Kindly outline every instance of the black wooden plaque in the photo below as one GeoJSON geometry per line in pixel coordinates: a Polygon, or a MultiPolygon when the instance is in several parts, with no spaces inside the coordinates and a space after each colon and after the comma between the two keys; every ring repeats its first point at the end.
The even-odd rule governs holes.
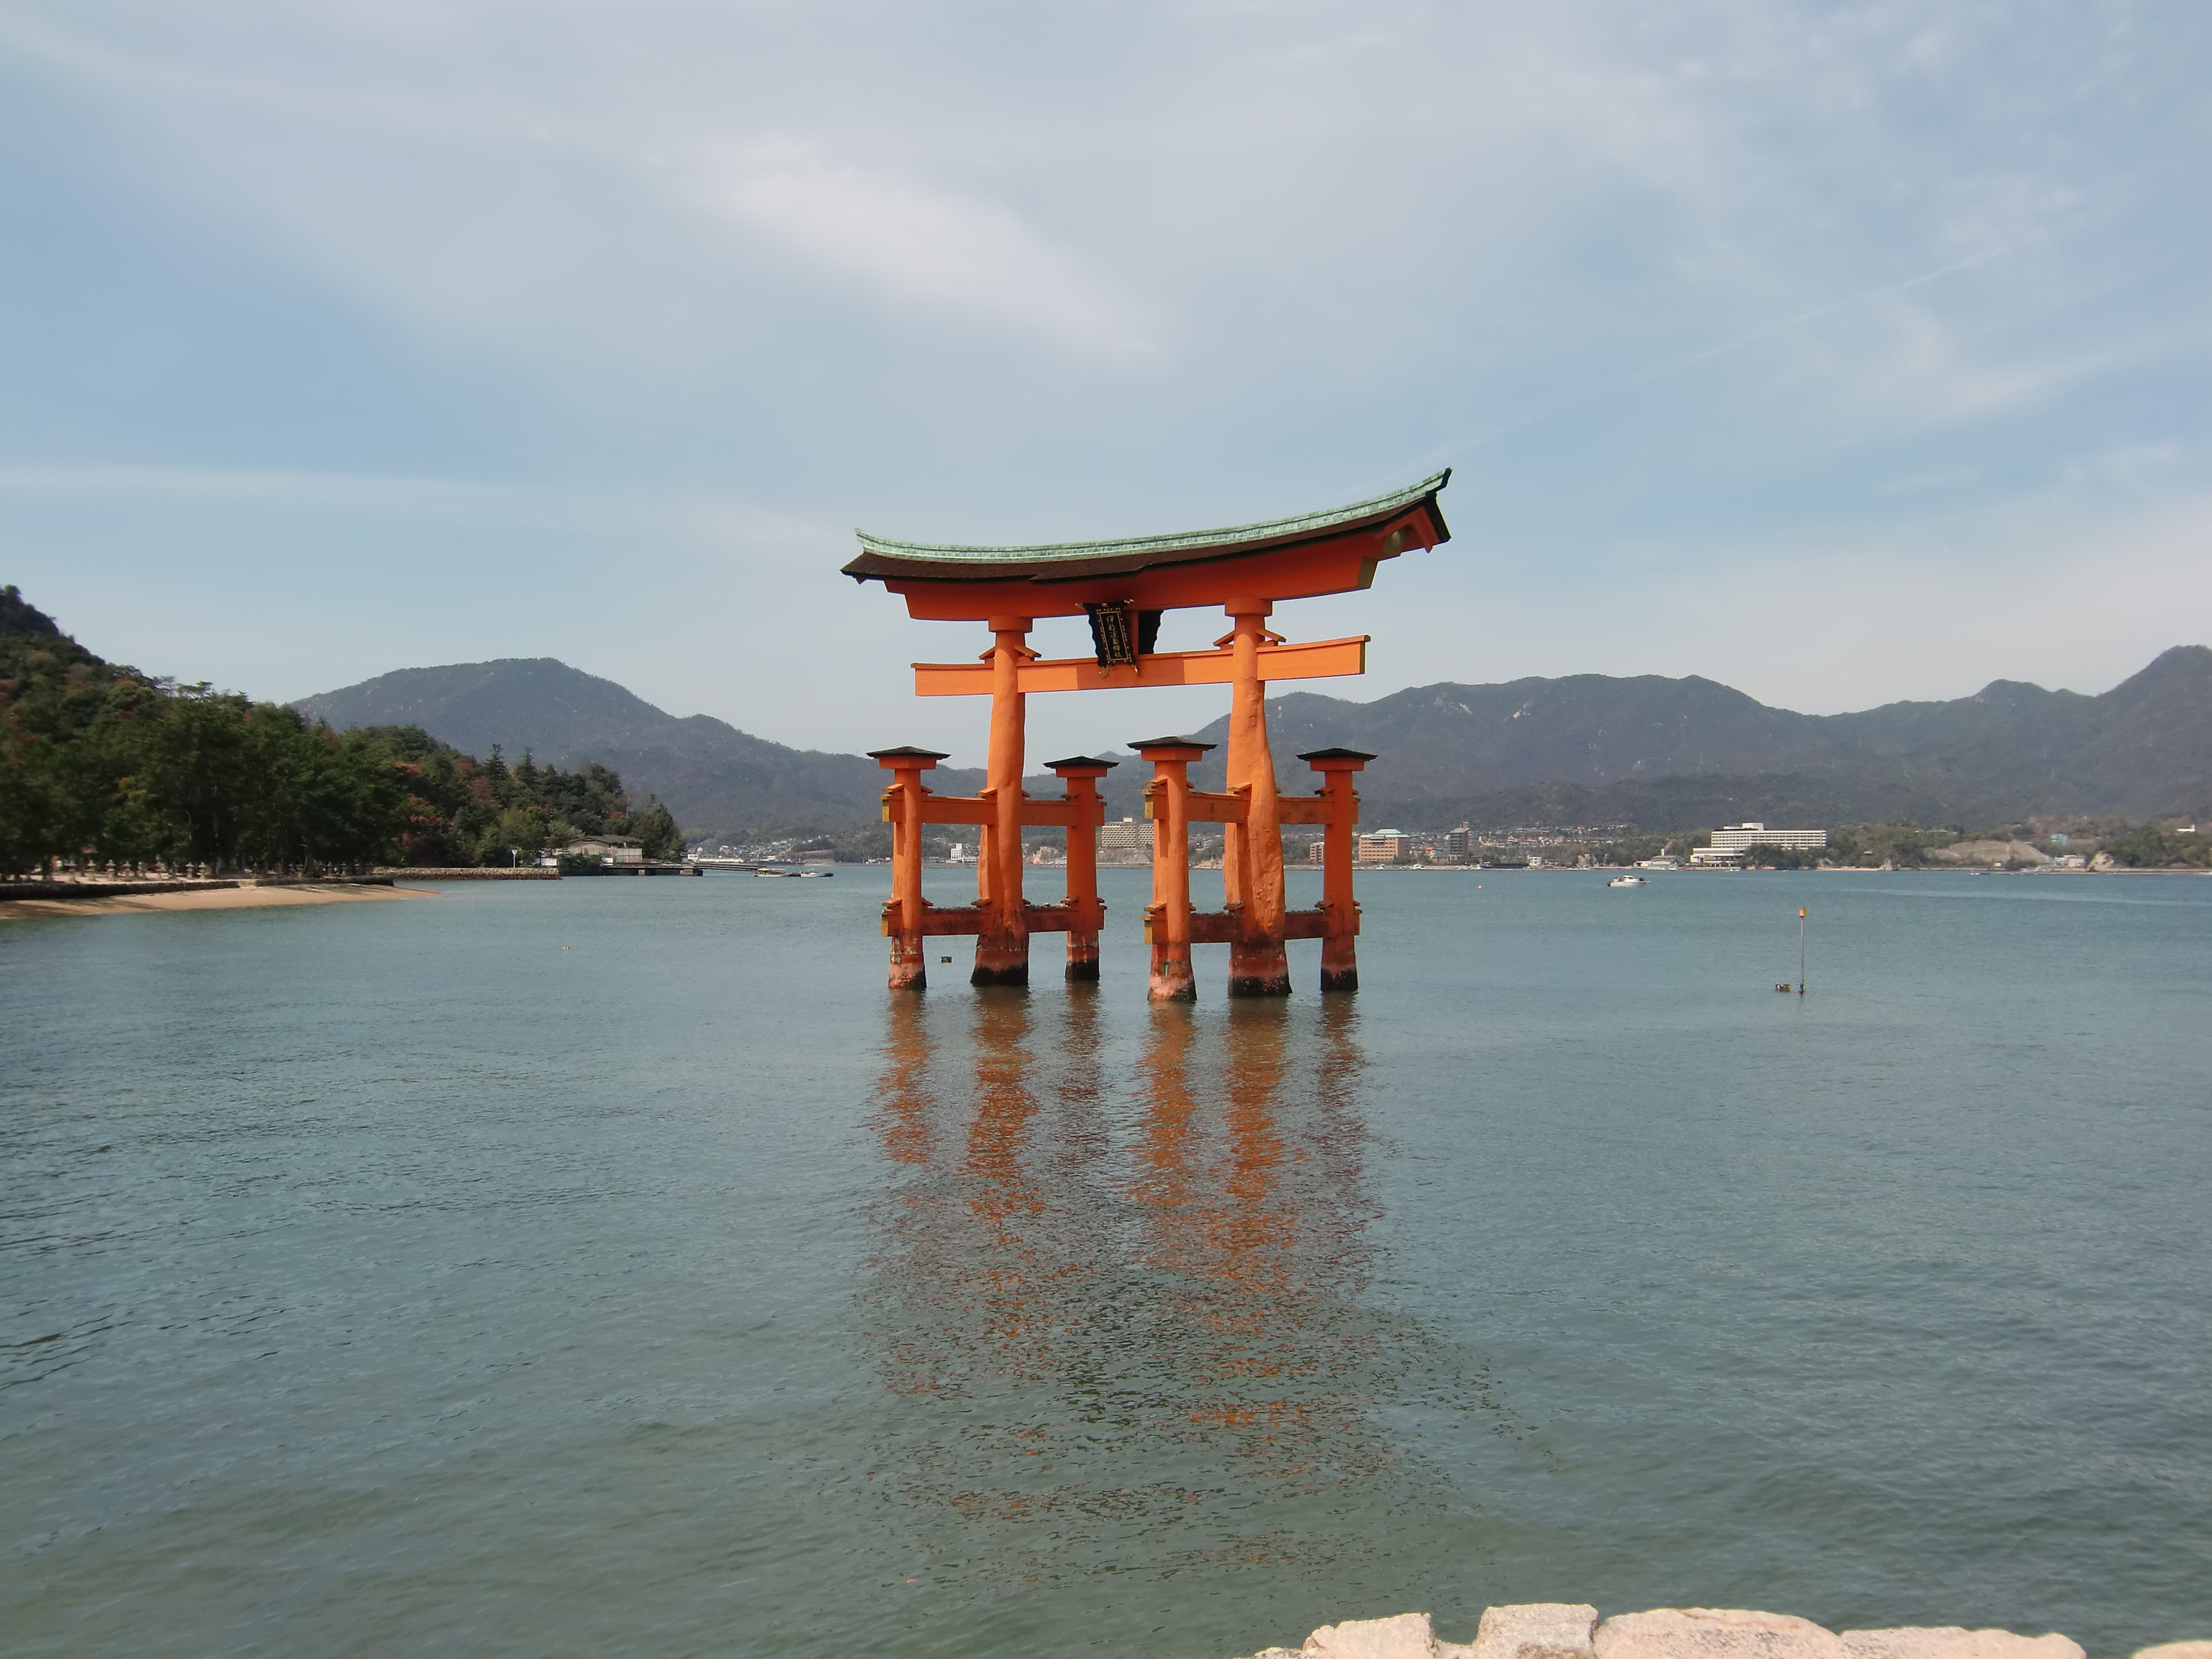
{"type": "Polygon", "coordinates": [[[1137,664],[1138,641],[1133,608],[1128,602],[1088,604],[1084,607],[1088,616],[1097,663],[1103,668],[1137,664]]]}

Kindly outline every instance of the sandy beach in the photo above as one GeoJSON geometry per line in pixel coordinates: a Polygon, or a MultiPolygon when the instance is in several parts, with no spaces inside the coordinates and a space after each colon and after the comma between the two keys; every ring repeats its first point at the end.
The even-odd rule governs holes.
{"type": "Polygon", "coordinates": [[[46,917],[204,910],[386,901],[436,896],[422,889],[332,884],[261,887],[234,887],[72,899],[44,898],[0,900],[0,921],[46,917]]]}

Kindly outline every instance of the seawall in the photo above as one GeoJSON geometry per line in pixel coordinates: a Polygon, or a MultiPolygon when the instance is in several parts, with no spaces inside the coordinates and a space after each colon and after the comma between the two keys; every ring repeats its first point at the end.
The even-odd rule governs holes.
{"type": "Polygon", "coordinates": [[[530,881],[561,879],[561,871],[533,866],[511,867],[483,866],[375,866],[374,876],[406,880],[431,881],[530,881]]]}

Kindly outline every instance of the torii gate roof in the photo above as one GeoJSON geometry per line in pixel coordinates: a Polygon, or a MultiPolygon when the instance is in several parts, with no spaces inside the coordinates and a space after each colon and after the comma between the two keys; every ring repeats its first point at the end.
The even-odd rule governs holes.
{"type": "Polygon", "coordinates": [[[857,580],[878,580],[907,599],[911,616],[962,621],[1000,615],[1076,615],[1087,605],[1123,600],[1148,610],[1216,605],[1238,595],[1283,599],[1348,591],[1370,586],[1376,563],[1411,547],[1431,548],[1450,538],[1436,500],[1451,476],[1449,468],[1406,489],[1346,506],[1243,526],[1092,542],[1014,548],[907,544],[857,532],[864,551],[842,568],[857,580]]]}

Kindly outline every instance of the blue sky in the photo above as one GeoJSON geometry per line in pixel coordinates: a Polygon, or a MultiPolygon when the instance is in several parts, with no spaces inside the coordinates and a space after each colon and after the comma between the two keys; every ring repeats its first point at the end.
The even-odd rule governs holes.
{"type": "MultiPolygon", "coordinates": [[[[2212,6],[2165,3],[1473,3],[963,4],[0,0],[0,574],[105,655],[282,698],[418,664],[546,654],[783,742],[847,749],[921,740],[975,757],[982,708],[910,699],[904,662],[969,655],[984,642],[837,576],[855,526],[920,540],[1055,540],[1241,522],[1364,497],[1451,465],[1451,544],[1388,565],[1372,592],[1284,607],[1276,626],[1297,637],[1372,633],[1368,678],[1310,688],[1364,697],[1438,679],[1694,672],[1814,713],[1969,692],[1997,676],[2102,691],[2167,646],[2212,636],[2212,6]]],[[[1030,721],[1041,752],[1097,745],[1212,717],[1217,693],[1038,699],[1030,721]]],[[[1202,643],[1222,624],[1186,614],[1167,642],[1202,643]]]]}

